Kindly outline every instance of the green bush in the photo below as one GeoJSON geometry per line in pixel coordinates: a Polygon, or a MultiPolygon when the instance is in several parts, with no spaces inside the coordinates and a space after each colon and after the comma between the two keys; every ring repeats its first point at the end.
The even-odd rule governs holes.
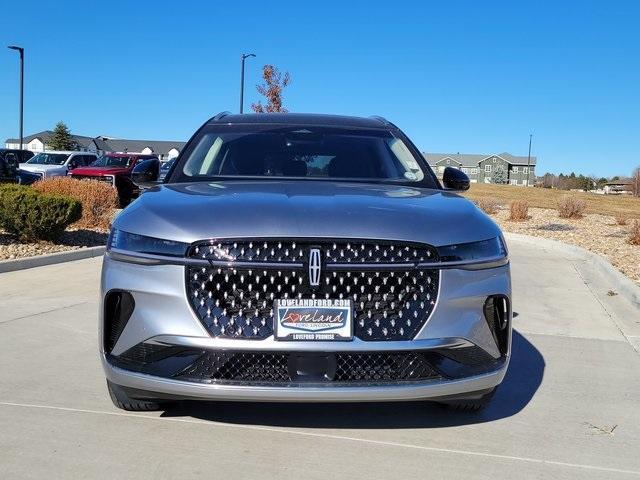
{"type": "Polygon", "coordinates": [[[79,201],[60,195],[44,194],[29,187],[17,185],[0,185],[0,227],[7,232],[15,235],[22,241],[45,240],[56,240],[71,223],[78,221],[81,217],[82,207],[79,201]]]}

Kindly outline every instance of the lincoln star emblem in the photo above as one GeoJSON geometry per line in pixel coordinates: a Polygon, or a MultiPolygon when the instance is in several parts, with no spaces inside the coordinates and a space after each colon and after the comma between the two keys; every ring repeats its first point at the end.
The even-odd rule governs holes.
{"type": "Polygon", "coordinates": [[[309,278],[310,286],[315,287],[319,286],[320,282],[321,270],[321,260],[320,249],[312,248],[309,252],[309,278]]]}

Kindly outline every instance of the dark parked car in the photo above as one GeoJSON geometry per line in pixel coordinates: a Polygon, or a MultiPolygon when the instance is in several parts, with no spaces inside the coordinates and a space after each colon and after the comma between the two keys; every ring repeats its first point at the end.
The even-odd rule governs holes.
{"type": "Polygon", "coordinates": [[[131,181],[131,173],[135,166],[146,160],[153,160],[159,164],[158,156],[134,153],[109,153],[101,156],[97,160],[87,167],[79,167],[71,171],[69,174],[72,178],[81,179],[91,179],[105,182],[116,188],[121,206],[126,206],[140,194],[140,188],[131,181]]]}
{"type": "Polygon", "coordinates": [[[16,166],[29,160],[34,156],[34,152],[28,150],[10,149],[0,149],[0,158],[16,164],[16,166]]]}
{"type": "Polygon", "coordinates": [[[173,158],[163,163],[160,167],[160,174],[158,179],[161,183],[165,179],[168,173],[175,163],[177,158],[173,158]]]}
{"type": "Polygon", "coordinates": [[[42,178],[43,176],[20,169],[19,164],[25,162],[34,156],[33,152],[27,150],[7,149],[0,149],[0,183],[17,183],[25,185],[29,185],[42,178]]]}
{"type": "MultiPolygon", "coordinates": [[[[417,148],[398,127],[383,119],[301,114],[221,114],[206,122],[186,145],[164,183],[151,188],[115,219],[103,262],[100,301],[100,351],[111,398],[118,407],[131,410],[162,409],[163,403],[183,399],[242,401],[331,402],[430,400],[472,411],[486,405],[505,376],[511,352],[511,281],[507,248],[499,227],[470,201],[455,193],[469,188],[469,178],[457,168],[446,168],[442,186],[417,148]]],[[[132,173],[135,181],[150,183],[159,176],[145,161],[132,173]]]]}

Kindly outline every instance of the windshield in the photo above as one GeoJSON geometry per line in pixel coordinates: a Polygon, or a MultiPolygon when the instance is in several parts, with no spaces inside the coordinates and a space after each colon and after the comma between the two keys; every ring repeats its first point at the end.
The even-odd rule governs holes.
{"type": "Polygon", "coordinates": [[[318,127],[271,127],[261,131],[254,126],[249,131],[243,132],[240,125],[230,129],[223,126],[212,126],[209,131],[205,130],[185,159],[180,161],[176,176],[184,181],[204,180],[219,177],[231,178],[254,177],[325,179],[339,179],[385,181],[418,182],[424,179],[424,173],[420,165],[403,140],[393,135],[392,131],[318,127]]]}
{"type": "Polygon", "coordinates": [[[39,153],[25,163],[31,164],[52,165],[63,165],[69,156],[68,154],[39,153]]]}
{"type": "Polygon", "coordinates": [[[102,155],[89,166],[96,167],[128,167],[131,157],[124,156],[120,156],[102,155]]]}

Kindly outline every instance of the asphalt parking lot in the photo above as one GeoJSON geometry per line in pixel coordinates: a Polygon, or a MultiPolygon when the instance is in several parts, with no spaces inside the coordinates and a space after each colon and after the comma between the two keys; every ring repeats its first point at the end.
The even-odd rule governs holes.
{"type": "Polygon", "coordinates": [[[297,478],[316,479],[363,478],[636,478],[640,478],[640,353],[640,311],[620,295],[607,295],[611,287],[589,262],[532,243],[512,240],[510,244],[513,265],[515,325],[513,359],[506,379],[488,410],[473,414],[452,413],[427,403],[347,404],[185,404],[163,413],[129,413],[116,409],[109,400],[97,353],[97,297],[100,258],[0,274],[0,478],[297,478]]]}

